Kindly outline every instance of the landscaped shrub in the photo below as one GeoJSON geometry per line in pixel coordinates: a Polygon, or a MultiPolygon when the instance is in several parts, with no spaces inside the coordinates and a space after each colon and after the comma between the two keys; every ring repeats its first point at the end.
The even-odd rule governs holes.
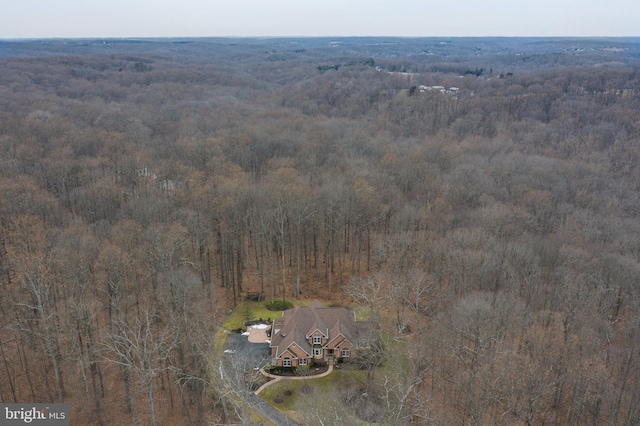
{"type": "Polygon", "coordinates": [[[272,366],[265,367],[265,369],[267,373],[279,375],[293,375],[297,372],[297,367],[272,366]]]}
{"type": "Polygon", "coordinates": [[[266,305],[267,309],[273,311],[281,311],[289,309],[293,307],[292,303],[288,301],[278,300],[273,300],[275,301],[268,302],[266,305]]]}

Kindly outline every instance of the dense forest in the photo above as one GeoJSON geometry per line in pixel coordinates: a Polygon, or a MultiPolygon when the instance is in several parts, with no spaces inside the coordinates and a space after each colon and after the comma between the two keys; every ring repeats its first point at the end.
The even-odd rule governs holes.
{"type": "MultiPolygon", "coordinates": [[[[233,401],[213,380],[217,364],[216,331],[228,313],[249,293],[261,293],[265,299],[314,299],[343,304],[366,304],[381,316],[381,332],[402,347],[403,367],[393,376],[372,381],[368,404],[359,404],[361,420],[383,424],[493,424],[640,425],[640,43],[633,39],[373,39],[325,39],[43,40],[0,41],[0,402],[69,402],[74,425],[253,423],[250,417],[239,419],[233,401]]],[[[401,351],[386,351],[387,361],[401,351]]]]}

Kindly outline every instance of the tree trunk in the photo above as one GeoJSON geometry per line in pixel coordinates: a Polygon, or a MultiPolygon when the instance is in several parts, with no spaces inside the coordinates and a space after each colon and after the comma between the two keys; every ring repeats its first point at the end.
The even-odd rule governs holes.
{"type": "Polygon", "coordinates": [[[238,293],[241,294],[243,290],[242,287],[243,281],[242,270],[243,266],[242,253],[242,243],[241,241],[237,243],[236,252],[236,278],[238,290],[238,293]]]}
{"type": "Polygon", "coordinates": [[[284,241],[282,241],[281,248],[281,259],[282,265],[281,263],[282,271],[282,300],[285,301],[286,299],[286,277],[285,262],[285,258],[284,241]]]}
{"type": "Polygon", "coordinates": [[[298,231],[297,240],[296,255],[297,271],[297,275],[296,290],[295,295],[296,299],[299,299],[301,291],[301,241],[300,234],[298,231]]]}
{"type": "Polygon", "coordinates": [[[17,399],[15,387],[14,388],[13,375],[10,371],[9,369],[9,365],[5,355],[2,342],[0,340],[0,352],[2,356],[6,374],[7,379],[8,379],[12,394],[14,404],[15,403],[17,403],[17,399]]]}
{"type": "Polygon", "coordinates": [[[256,259],[256,263],[257,267],[260,286],[260,296],[263,297],[264,291],[264,266],[263,249],[262,245],[260,241],[256,241],[254,245],[254,251],[256,259]]]}
{"type": "Polygon", "coordinates": [[[146,382],[146,387],[149,405],[150,410],[151,424],[152,426],[156,426],[155,405],[154,406],[153,393],[153,383],[151,378],[149,378],[146,382]]]}
{"type": "Polygon", "coordinates": [[[30,373],[31,369],[28,363],[23,342],[22,333],[18,333],[18,336],[15,336],[15,338],[19,343],[17,347],[22,366],[22,369],[25,373],[29,386],[33,402],[36,402],[37,398],[35,393],[33,384],[30,373]]]}
{"type": "Polygon", "coordinates": [[[337,290],[339,293],[341,289],[343,284],[343,258],[344,254],[342,249],[342,245],[340,240],[341,238],[341,233],[337,233],[338,237],[338,243],[337,241],[338,251],[338,286],[337,290]]]}
{"type": "Polygon", "coordinates": [[[209,299],[211,296],[211,272],[209,256],[209,250],[208,241],[204,240],[200,242],[200,252],[201,270],[202,282],[205,287],[207,296],[209,299]]]}
{"type": "MultiPolygon", "coordinates": [[[[135,407],[135,403],[131,386],[131,369],[127,366],[122,366],[122,377],[124,382],[125,388],[125,397],[128,410],[132,417],[133,426],[137,426],[138,422],[136,416],[135,407]]],[[[126,362],[126,360],[123,361],[126,362]]]]}

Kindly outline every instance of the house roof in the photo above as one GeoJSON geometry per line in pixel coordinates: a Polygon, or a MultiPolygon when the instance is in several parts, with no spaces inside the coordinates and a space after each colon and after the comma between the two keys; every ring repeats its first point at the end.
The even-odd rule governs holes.
{"type": "Polygon", "coordinates": [[[323,307],[320,302],[314,301],[311,305],[297,307],[284,311],[282,317],[274,320],[273,333],[271,337],[271,347],[277,347],[276,358],[280,358],[283,352],[294,343],[311,356],[312,346],[308,341],[316,332],[320,332],[326,340],[325,345],[341,335],[355,345],[360,340],[369,338],[372,325],[368,322],[356,321],[354,312],[341,307],[323,307]]]}

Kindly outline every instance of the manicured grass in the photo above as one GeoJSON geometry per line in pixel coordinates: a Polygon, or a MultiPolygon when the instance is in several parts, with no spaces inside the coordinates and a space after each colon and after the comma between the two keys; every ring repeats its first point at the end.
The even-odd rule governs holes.
{"type": "Polygon", "coordinates": [[[304,410],[304,406],[298,404],[303,387],[308,387],[312,389],[316,392],[335,390],[337,387],[344,388],[351,386],[362,386],[366,378],[366,372],[354,370],[335,370],[327,376],[315,379],[311,378],[307,380],[282,380],[266,388],[260,393],[260,397],[265,400],[280,411],[295,411],[304,410]],[[275,402],[279,400],[282,402],[275,402]]]}
{"type": "MultiPolygon", "coordinates": [[[[229,316],[223,325],[226,330],[234,330],[243,327],[243,324],[248,320],[268,319],[273,320],[282,316],[282,311],[271,311],[266,308],[267,300],[260,301],[262,302],[248,301],[244,301],[240,302],[229,316]]],[[[297,301],[291,300],[294,306],[304,306],[311,303],[307,301],[297,301]]]]}
{"type": "Polygon", "coordinates": [[[294,409],[297,400],[300,393],[300,388],[304,385],[306,381],[296,380],[285,380],[274,384],[264,389],[260,394],[260,396],[272,405],[282,411],[289,411],[294,409]],[[284,394],[287,393],[291,392],[291,395],[284,394]],[[283,402],[275,402],[280,400],[283,402]]]}
{"type": "Polygon", "coordinates": [[[272,320],[281,316],[283,312],[279,311],[271,311],[266,308],[266,302],[242,301],[244,302],[239,303],[227,319],[223,325],[224,329],[231,330],[242,328],[244,323],[248,320],[266,319],[270,319],[272,320]]]}

